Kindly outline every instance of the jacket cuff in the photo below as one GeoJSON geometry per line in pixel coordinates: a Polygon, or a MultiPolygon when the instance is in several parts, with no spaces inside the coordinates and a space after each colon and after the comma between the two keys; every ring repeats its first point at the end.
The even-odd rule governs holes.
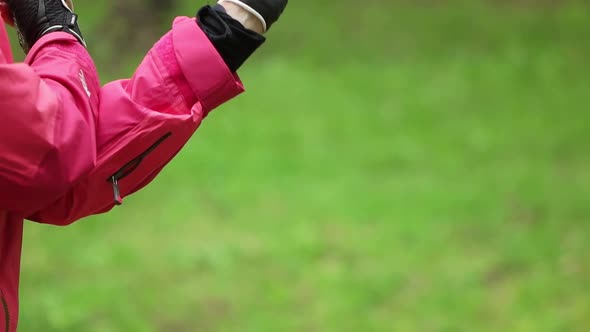
{"type": "Polygon", "coordinates": [[[182,97],[186,107],[191,108],[195,103],[200,102],[204,117],[212,110],[245,90],[238,76],[230,71],[225,63],[205,34],[197,24],[194,18],[181,17],[174,20],[173,29],[156,44],[153,51],[158,59],[162,69],[169,78],[182,97]]]}
{"type": "Polygon", "coordinates": [[[244,91],[244,87],[237,74],[231,72],[209,39],[197,24],[194,18],[181,17],[174,21],[172,36],[174,51],[179,66],[189,87],[203,107],[206,114],[244,91]]]}

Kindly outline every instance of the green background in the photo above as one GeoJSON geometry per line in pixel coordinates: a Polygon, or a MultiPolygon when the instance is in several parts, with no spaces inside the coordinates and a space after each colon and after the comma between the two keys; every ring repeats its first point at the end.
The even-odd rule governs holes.
{"type": "MultiPolygon", "coordinates": [[[[590,93],[590,5],[579,2],[553,1],[292,1],[284,17],[268,35],[268,42],[240,73],[249,91],[213,112],[191,142],[152,185],[105,216],[93,217],[65,229],[27,223],[23,253],[20,331],[418,331],[588,331],[590,327],[590,93]]],[[[203,2],[79,1],[75,4],[104,82],[129,75],[153,42],[166,31],[174,14],[192,15],[203,2]]]]}

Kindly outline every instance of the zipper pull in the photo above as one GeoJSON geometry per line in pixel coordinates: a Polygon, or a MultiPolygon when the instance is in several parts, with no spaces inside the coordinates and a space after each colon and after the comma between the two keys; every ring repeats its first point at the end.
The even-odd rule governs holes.
{"type": "Polygon", "coordinates": [[[115,205],[119,206],[123,204],[123,200],[120,194],[120,190],[117,178],[114,176],[112,176],[111,181],[113,188],[114,197],[114,201],[115,205]]]}

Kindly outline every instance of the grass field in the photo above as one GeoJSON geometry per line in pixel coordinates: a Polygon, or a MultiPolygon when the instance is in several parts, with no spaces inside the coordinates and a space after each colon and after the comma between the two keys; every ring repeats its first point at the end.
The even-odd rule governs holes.
{"type": "Polygon", "coordinates": [[[320,5],[314,21],[305,5],[295,3],[282,25],[278,25],[262,55],[241,73],[250,91],[214,112],[184,151],[152,185],[106,216],[94,217],[66,229],[28,224],[24,243],[21,331],[348,331],[419,331],[587,331],[590,326],[590,66],[590,7],[582,5],[542,6],[519,5],[389,5],[370,0],[362,10],[352,4],[320,5]],[[308,31],[296,24],[305,18],[308,31]]]}

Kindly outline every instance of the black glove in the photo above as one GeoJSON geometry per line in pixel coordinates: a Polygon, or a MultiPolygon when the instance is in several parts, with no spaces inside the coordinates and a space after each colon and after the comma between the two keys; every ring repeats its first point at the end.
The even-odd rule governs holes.
{"type": "Polygon", "coordinates": [[[262,20],[263,26],[265,32],[277,21],[284,10],[288,4],[288,0],[223,0],[219,2],[228,2],[233,3],[243,8],[259,18],[263,19],[262,20]]]}
{"type": "Polygon", "coordinates": [[[65,0],[7,0],[8,5],[12,13],[18,33],[20,45],[27,54],[33,45],[44,35],[52,32],[61,31],[71,34],[84,46],[86,45],[78,25],[78,16],[72,12],[66,4],[65,0]]]}

